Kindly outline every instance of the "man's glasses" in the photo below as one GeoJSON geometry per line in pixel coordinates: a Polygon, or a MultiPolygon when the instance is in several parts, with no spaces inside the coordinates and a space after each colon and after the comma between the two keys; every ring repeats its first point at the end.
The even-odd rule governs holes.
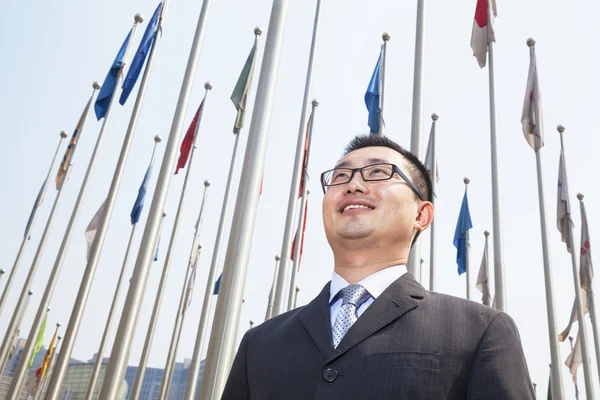
{"type": "Polygon", "coordinates": [[[419,190],[406,175],[401,171],[399,167],[393,164],[385,163],[379,163],[365,166],[360,168],[336,168],[326,171],[321,174],[321,185],[325,194],[328,187],[341,185],[349,183],[358,171],[361,175],[362,179],[366,182],[390,180],[396,172],[402,178],[419,198],[423,202],[424,198],[419,190]]]}

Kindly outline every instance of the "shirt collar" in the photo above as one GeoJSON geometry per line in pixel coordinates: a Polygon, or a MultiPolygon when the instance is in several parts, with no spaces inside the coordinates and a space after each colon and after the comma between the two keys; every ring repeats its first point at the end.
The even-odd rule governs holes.
{"type": "MultiPolygon", "coordinates": [[[[379,271],[365,278],[358,283],[364,287],[374,299],[380,296],[386,288],[408,271],[405,265],[395,265],[379,271]]],[[[331,281],[330,288],[330,295],[329,302],[331,303],[335,295],[342,289],[350,285],[346,280],[334,271],[331,281]]]]}

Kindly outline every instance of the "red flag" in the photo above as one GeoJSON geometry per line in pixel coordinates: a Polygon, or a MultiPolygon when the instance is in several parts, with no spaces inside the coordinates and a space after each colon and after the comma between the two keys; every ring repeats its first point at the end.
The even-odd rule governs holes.
{"type": "MultiPolygon", "coordinates": [[[[297,262],[297,266],[298,270],[299,270],[301,258],[302,257],[304,241],[304,235],[306,227],[307,215],[308,204],[308,200],[307,198],[305,205],[303,224],[302,228],[301,237],[300,250],[299,259],[297,262]]],[[[297,232],[292,245],[291,256],[292,261],[293,261],[293,257],[295,253],[296,244],[297,236],[297,232]]]]}
{"type": "Polygon", "coordinates": [[[197,126],[199,122],[199,117],[202,111],[204,100],[203,100],[200,105],[194,117],[190,126],[187,131],[185,136],[181,144],[180,151],[180,156],[178,160],[176,169],[175,174],[178,174],[179,169],[184,168],[187,162],[194,142],[196,130],[197,126]]]}
{"type": "Polygon", "coordinates": [[[312,119],[312,112],[307,123],[305,142],[304,150],[303,163],[301,175],[301,180],[299,188],[298,197],[298,198],[302,197],[303,190],[304,186],[306,170],[307,166],[307,158],[309,146],[309,132],[310,126],[312,119]]]}

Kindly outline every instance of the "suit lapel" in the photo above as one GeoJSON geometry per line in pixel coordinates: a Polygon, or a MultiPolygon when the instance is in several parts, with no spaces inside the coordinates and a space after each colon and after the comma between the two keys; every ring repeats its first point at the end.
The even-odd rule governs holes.
{"type": "Polygon", "coordinates": [[[327,283],[319,295],[301,310],[298,315],[300,320],[321,352],[325,357],[329,357],[333,351],[333,339],[332,339],[329,301],[330,289],[330,283],[327,283]]]}
{"type": "MultiPolygon", "coordinates": [[[[329,352],[327,363],[332,362],[362,341],[373,334],[391,323],[406,313],[417,307],[418,303],[415,299],[423,299],[426,293],[425,289],[419,284],[410,273],[406,273],[390,285],[369,307],[360,317],[347,333],[333,353],[329,352]]],[[[332,346],[331,329],[326,329],[329,334],[330,350],[332,346]]],[[[327,328],[330,328],[330,321],[328,321],[327,328]]]]}

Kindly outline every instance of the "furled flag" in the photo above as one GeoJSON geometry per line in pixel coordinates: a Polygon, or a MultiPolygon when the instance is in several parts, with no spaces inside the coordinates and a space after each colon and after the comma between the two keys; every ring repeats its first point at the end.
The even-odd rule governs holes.
{"type": "MultiPolygon", "coordinates": [[[[559,341],[564,342],[568,336],[574,322],[578,321],[576,298],[574,301],[570,318],[568,325],[565,329],[559,336],[559,341]]],[[[589,313],[589,310],[587,296],[587,291],[583,289],[580,289],[580,296],[583,307],[584,315],[589,313]]]]}
{"type": "Polygon", "coordinates": [[[36,198],[35,202],[29,217],[28,220],[25,231],[24,235],[27,235],[29,230],[30,230],[31,225],[33,216],[36,211],[42,203],[44,198],[45,191],[47,186],[47,179],[45,179],[36,198]]]}
{"type": "Polygon", "coordinates": [[[569,369],[572,376],[573,382],[577,382],[577,371],[580,365],[582,364],[583,358],[581,346],[579,340],[579,331],[576,340],[575,345],[572,351],[569,355],[565,363],[565,364],[569,369]]]}
{"type": "Polygon", "coordinates": [[[46,325],[47,319],[47,314],[43,321],[37,336],[32,354],[28,366],[30,369],[33,364],[35,357],[42,347],[46,325]]]}
{"type": "MultiPolygon", "coordinates": [[[[300,240],[300,247],[299,260],[296,261],[296,266],[299,271],[303,250],[304,241],[304,237],[306,226],[307,217],[308,203],[308,198],[305,203],[304,215],[300,240]]],[[[291,256],[292,262],[294,256],[297,243],[297,232],[294,238],[291,251],[291,256]]]]}
{"type": "Polygon", "coordinates": [[[189,127],[181,144],[180,151],[180,156],[177,163],[175,174],[177,174],[180,169],[184,168],[187,162],[193,145],[195,141],[195,137],[200,117],[201,116],[204,103],[204,99],[200,105],[189,127]]]}
{"type": "Polygon", "coordinates": [[[237,114],[233,131],[234,134],[238,134],[243,126],[246,109],[247,96],[251,86],[254,69],[258,39],[257,35],[255,38],[254,44],[239,77],[233,92],[230,97],[237,111],[237,114]]]}
{"type": "Polygon", "coordinates": [[[581,217],[582,223],[581,238],[580,261],[580,277],[581,287],[586,290],[590,290],[592,281],[594,275],[592,263],[590,241],[587,218],[584,204],[581,201],[581,217]]]}
{"type": "Polygon", "coordinates": [[[310,143],[309,142],[309,132],[313,117],[313,113],[311,111],[307,125],[306,130],[305,139],[305,143],[303,157],[303,164],[301,172],[301,179],[298,194],[298,198],[302,197],[305,182],[305,178],[308,174],[307,166],[308,168],[308,155],[310,143]]]}
{"type": "Polygon", "coordinates": [[[468,230],[472,228],[472,224],[468,204],[467,193],[465,189],[465,192],[462,203],[458,219],[453,242],[454,245],[457,249],[457,254],[458,274],[460,275],[466,272],[467,265],[466,264],[466,257],[468,249],[467,236],[468,230]]]}
{"type": "Polygon", "coordinates": [[[197,263],[199,259],[200,248],[199,247],[195,254],[194,261],[191,267],[192,269],[188,282],[185,298],[185,306],[182,312],[185,312],[189,307],[191,303],[195,284],[197,267],[197,263]]]}
{"type": "Polygon", "coordinates": [[[380,73],[383,50],[383,46],[382,46],[379,57],[370,81],[365,96],[365,102],[368,113],[368,124],[370,128],[370,133],[374,134],[380,132],[380,94],[381,78],[380,73]]]}
{"type": "Polygon", "coordinates": [[[544,137],[541,98],[541,94],[539,89],[536,57],[533,49],[531,56],[525,96],[521,119],[524,136],[531,147],[536,151],[544,146],[544,137]]]}
{"type": "Polygon", "coordinates": [[[486,63],[488,46],[489,42],[495,41],[494,20],[497,15],[496,0],[477,0],[475,15],[472,31],[471,46],[474,56],[477,60],[481,68],[485,67],[486,63]],[[490,4],[492,8],[491,12],[488,12],[490,4]]]}
{"type": "Polygon", "coordinates": [[[491,296],[489,288],[489,266],[488,247],[488,243],[487,238],[485,242],[484,252],[478,276],[476,284],[477,289],[482,293],[482,303],[487,306],[491,306],[491,296]]]}
{"type": "Polygon", "coordinates": [[[139,222],[144,205],[145,196],[147,191],[148,186],[152,173],[154,158],[153,156],[144,176],[143,180],[138,190],[138,194],[131,212],[130,215],[130,221],[132,225],[133,225],[139,222]]]}
{"type": "Polygon", "coordinates": [[[220,287],[221,282],[222,274],[221,274],[216,281],[214,286],[214,290],[213,294],[216,295],[218,295],[220,287]]]}
{"type": "MultiPolygon", "coordinates": [[[[427,170],[429,171],[430,175],[433,170],[433,153],[435,144],[435,123],[432,123],[425,159],[424,164],[427,170]]],[[[438,161],[437,157],[435,157],[435,183],[439,182],[440,178],[439,174],[438,161]]],[[[434,178],[432,175],[431,177],[432,181],[434,178]]]]}
{"type": "Polygon", "coordinates": [[[561,150],[560,154],[558,178],[557,203],[557,227],[561,234],[562,242],[566,243],[567,249],[570,254],[571,251],[570,244],[568,238],[569,224],[572,224],[568,210],[568,187],[563,150],[561,150]]]}
{"type": "Polygon", "coordinates": [[[87,243],[87,259],[89,259],[90,251],[95,237],[100,224],[101,219],[105,212],[105,200],[96,213],[87,227],[85,231],[85,235],[87,243]]]}
{"type": "Polygon", "coordinates": [[[156,251],[155,254],[154,261],[158,261],[159,252],[160,238],[157,243],[156,251]]]}
{"type": "Polygon", "coordinates": [[[117,55],[111,66],[96,100],[94,108],[97,119],[99,120],[106,116],[107,111],[116,85],[116,81],[119,74],[124,63],[124,58],[127,47],[132,31],[130,30],[117,55]]]}
{"type": "Polygon", "coordinates": [[[59,190],[62,184],[68,167],[71,162],[74,155],[79,140],[79,136],[83,128],[91,103],[92,97],[87,103],[77,124],[63,158],[59,167],[59,169],[55,179],[56,185],[56,189],[59,190]]]}
{"type": "Polygon", "coordinates": [[[43,380],[47,372],[55,350],[58,330],[56,330],[54,335],[48,348],[41,366],[36,372],[36,375],[38,375],[38,379],[43,380]]]}
{"type": "Polygon", "coordinates": [[[128,98],[136,83],[144,63],[155,38],[158,27],[162,5],[162,1],[157,7],[150,21],[147,26],[137,51],[132,61],[127,74],[123,82],[121,95],[119,101],[120,105],[124,105],[128,98]]]}

